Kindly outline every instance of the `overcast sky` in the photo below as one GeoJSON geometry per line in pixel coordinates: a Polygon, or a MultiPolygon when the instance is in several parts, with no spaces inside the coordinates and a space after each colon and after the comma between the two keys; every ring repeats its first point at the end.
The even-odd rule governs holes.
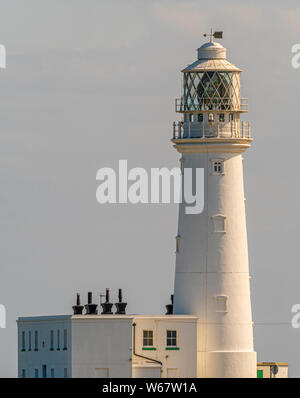
{"type": "Polygon", "coordinates": [[[245,155],[245,182],[253,313],[255,328],[255,346],[260,361],[289,361],[291,376],[300,377],[300,329],[291,328],[291,306],[300,302],[299,231],[299,132],[300,70],[291,67],[291,45],[300,42],[300,7],[298,1],[254,1],[130,0],[0,0],[0,41],[7,49],[7,68],[0,72],[0,301],[7,308],[7,329],[0,329],[0,376],[15,377],[17,366],[16,320],[20,316],[70,313],[78,290],[85,302],[88,289],[98,294],[110,286],[115,301],[118,287],[123,287],[129,313],[163,313],[173,290],[175,237],[177,230],[177,205],[99,205],[95,198],[97,169],[107,166],[117,168],[119,159],[128,159],[128,167],[178,167],[179,154],[171,146],[172,123],[177,117],[174,111],[174,100],[181,92],[181,69],[196,59],[196,50],[203,42],[203,34],[211,28],[225,31],[222,43],[227,49],[228,59],[244,70],[242,77],[242,95],[249,98],[249,112],[243,119],[251,121],[254,143],[245,155]]]}

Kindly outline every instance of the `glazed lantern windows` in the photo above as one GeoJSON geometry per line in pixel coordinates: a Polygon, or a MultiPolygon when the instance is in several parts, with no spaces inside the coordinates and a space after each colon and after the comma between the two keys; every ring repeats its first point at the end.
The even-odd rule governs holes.
{"type": "Polygon", "coordinates": [[[185,110],[238,110],[240,106],[240,91],[239,72],[206,71],[208,72],[186,72],[184,75],[184,104],[185,110]]]}

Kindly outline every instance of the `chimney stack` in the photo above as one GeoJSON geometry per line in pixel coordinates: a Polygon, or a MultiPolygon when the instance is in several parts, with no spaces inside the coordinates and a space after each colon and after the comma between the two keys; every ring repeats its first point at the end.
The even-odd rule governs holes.
{"type": "Polygon", "coordinates": [[[83,309],[84,308],[80,303],[80,295],[81,294],[77,293],[76,300],[76,305],[72,306],[74,315],[82,315],[83,309]]]}
{"type": "Polygon", "coordinates": [[[85,305],[86,314],[89,315],[93,315],[98,314],[97,308],[98,306],[97,304],[93,304],[92,301],[92,292],[88,292],[88,304],[85,305]]]}
{"type": "Polygon", "coordinates": [[[172,315],[173,313],[174,296],[174,295],[173,293],[171,296],[171,304],[166,305],[166,309],[167,309],[166,315],[172,315]]]}
{"type": "Polygon", "coordinates": [[[113,312],[111,311],[113,304],[109,302],[109,290],[107,287],[106,292],[106,299],[105,303],[102,303],[101,305],[103,310],[101,314],[113,314],[113,312]]]}
{"type": "Polygon", "coordinates": [[[126,309],[127,303],[122,302],[122,289],[119,289],[118,296],[119,302],[115,303],[115,304],[117,311],[116,310],[115,314],[126,314],[126,309]]]}

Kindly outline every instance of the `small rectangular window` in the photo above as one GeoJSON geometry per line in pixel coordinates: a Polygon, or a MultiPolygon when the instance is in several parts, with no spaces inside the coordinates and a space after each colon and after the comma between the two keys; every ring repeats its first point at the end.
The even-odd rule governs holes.
{"type": "Polygon", "coordinates": [[[215,295],[216,307],[216,312],[220,312],[224,313],[228,312],[227,304],[228,300],[228,296],[224,295],[217,295],[216,297],[215,295]]]}
{"type": "Polygon", "coordinates": [[[51,368],[50,374],[51,376],[51,378],[55,378],[54,368],[51,368]]]}
{"type": "Polygon", "coordinates": [[[225,122],[225,117],[224,113],[220,113],[222,114],[219,114],[219,122],[225,122]]]}
{"type": "Polygon", "coordinates": [[[60,350],[60,330],[57,330],[57,350],[60,350]]]}
{"type": "Polygon", "coordinates": [[[233,121],[234,120],[234,116],[231,112],[229,115],[229,121],[233,121]]]}
{"type": "Polygon", "coordinates": [[[143,333],[143,346],[153,346],[153,331],[151,330],[144,330],[143,333]]]}
{"type": "Polygon", "coordinates": [[[38,369],[35,369],[35,378],[39,378],[39,373],[38,369]]]}
{"type": "Polygon", "coordinates": [[[22,369],[21,377],[24,378],[26,378],[26,370],[24,369],[22,369]]]}
{"type": "Polygon", "coordinates": [[[224,162],[221,160],[214,160],[212,163],[213,173],[216,174],[223,174],[224,172],[224,162]]]}
{"type": "Polygon", "coordinates": [[[34,336],[35,349],[37,352],[38,348],[38,331],[35,331],[34,336]]]}
{"type": "Polygon", "coordinates": [[[54,350],[54,332],[52,329],[50,332],[50,350],[54,350]]]}
{"type": "Polygon", "coordinates": [[[64,368],[64,378],[67,378],[68,377],[68,373],[67,368],[64,368]]]}
{"type": "Polygon", "coordinates": [[[166,340],[166,344],[167,346],[171,346],[176,347],[177,345],[177,331],[175,330],[167,330],[166,340]]]}
{"type": "Polygon", "coordinates": [[[200,113],[198,115],[198,122],[203,122],[203,115],[204,114],[200,113]]]}
{"type": "Polygon", "coordinates": [[[28,341],[29,351],[31,351],[32,347],[31,335],[31,331],[29,331],[28,334],[28,341]]]}
{"type": "Polygon", "coordinates": [[[64,347],[63,350],[67,350],[67,329],[64,329],[63,340],[64,347]]]}
{"type": "Polygon", "coordinates": [[[22,350],[25,350],[25,331],[23,331],[22,334],[22,350]]]}
{"type": "Polygon", "coordinates": [[[47,378],[47,366],[46,365],[42,365],[42,376],[43,378],[47,378]]]}
{"type": "Polygon", "coordinates": [[[213,232],[218,233],[226,233],[225,224],[226,217],[222,215],[214,215],[216,216],[212,216],[213,226],[213,232]]]}

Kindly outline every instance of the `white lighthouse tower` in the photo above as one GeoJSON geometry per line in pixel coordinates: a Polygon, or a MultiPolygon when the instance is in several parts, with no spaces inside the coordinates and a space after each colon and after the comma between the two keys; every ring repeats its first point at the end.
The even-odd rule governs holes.
{"type": "Polygon", "coordinates": [[[243,152],[251,146],[250,125],[240,121],[240,115],[248,110],[248,99],[242,99],[240,93],[240,69],[226,60],[226,48],[212,40],[214,35],[210,35],[210,41],[198,48],[198,59],[183,70],[183,97],[176,100],[176,111],[182,113],[182,120],[174,124],[174,136],[172,141],[182,156],[181,161],[183,173],[185,168],[192,168],[195,177],[197,168],[204,168],[204,185],[205,205],[202,214],[186,214],[184,203],[180,204],[178,230],[176,249],[176,266],[174,300],[174,314],[189,314],[198,316],[197,361],[197,377],[256,377],[256,354],[253,347],[253,327],[250,294],[250,286],[243,177],[243,152]]]}

